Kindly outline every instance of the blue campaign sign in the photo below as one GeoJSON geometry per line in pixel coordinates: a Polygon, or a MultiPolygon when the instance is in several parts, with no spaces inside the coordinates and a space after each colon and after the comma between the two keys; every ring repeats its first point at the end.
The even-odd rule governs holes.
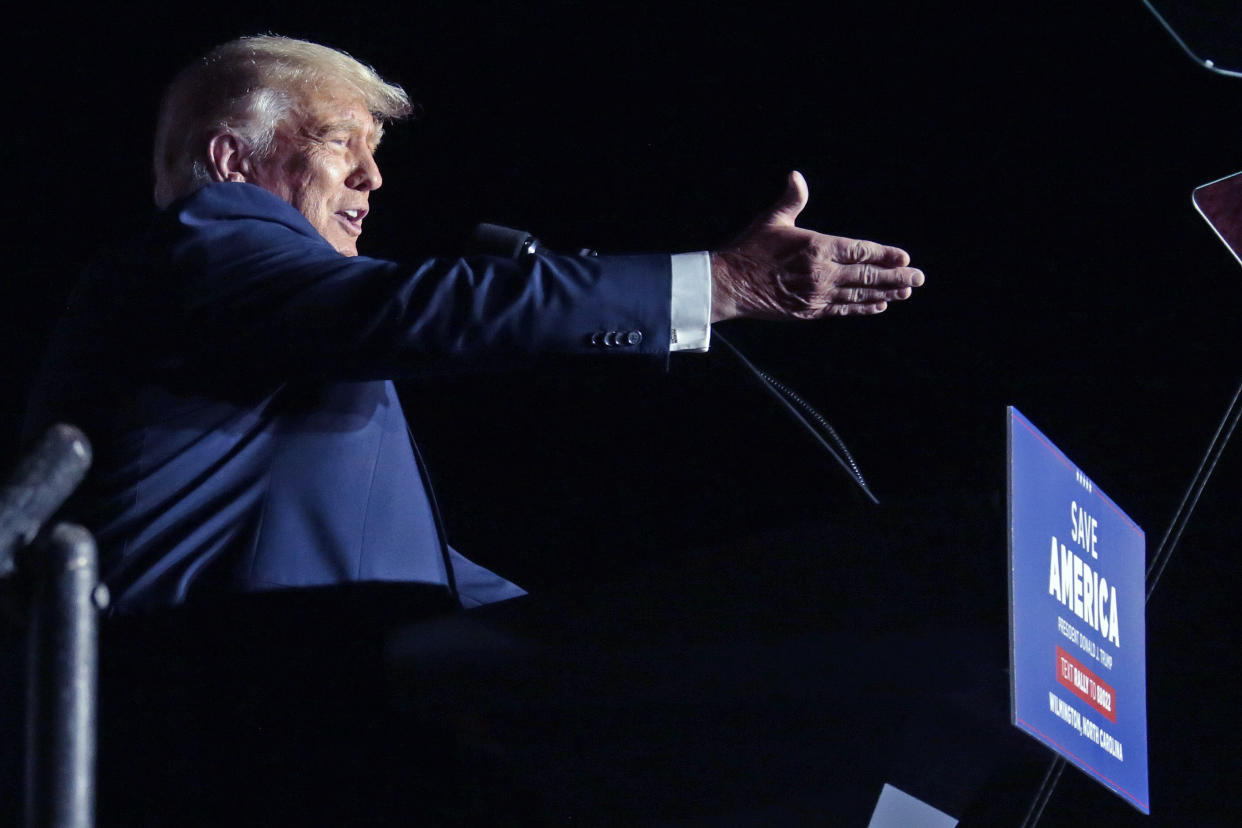
{"type": "Polygon", "coordinates": [[[1149,814],[1145,650],[1145,533],[1015,408],[1008,408],[1011,709],[1012,722],[1144,812],[1149,814]]]}

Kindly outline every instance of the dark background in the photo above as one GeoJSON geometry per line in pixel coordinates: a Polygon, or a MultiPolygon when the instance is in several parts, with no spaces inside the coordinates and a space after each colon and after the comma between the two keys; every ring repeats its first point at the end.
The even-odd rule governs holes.
{"type": "MultiPolygon", "coordinates": [[[[2,142],[8,169],[6,276],[0,289],[0,345],[9,404],[0,413],[0,460],[19,450],[20,408],[43,342],[76,272],[104,246],[139,230],[150,217],[149,139],[161,86],[190,58],[235,35],[271,30],[344,48],[405,87],[423,108],[415,123],[390,128],[379,158],[386,186],[373,197],[362,252],[397,259],[458,250],[478,220],[530,228],[551,247],[681,251],[721,245],[778,196],[787,170],[802,169],[812,192],[802,225],[904,246],[929,278],[916,297],[878,317],[786,326],[736,321],[720,328],[756,361],[822,409],[845,438],[884,505],[867,511],[832,464],[795,430],[718,346],[709,356],[675,356],[666,375],[647,367],[547,360],[512,373],[414,378],[401,389],[439,488],[455,546],[536,591],[596,607],[642,588],[653,615],[692,625],[726,610],[798,620],[845,616],[838,591],[896,624],[949,620],[986,630],[987,659],[1005,663],[1004,406],[1015,404],[1145,529],[1154,552],[1242,371],[1236,345],[1242,273],[1189,204],[1193,187],[1242,169],[1242,82],[1196,68],[1138,2],[1024,4],[603,2],[486,3],[289,4],[286,10],[197,10],[192,24],[167,4],[77,12],[56,21],[31,11],[7,27],[11,123],[2,142]],[[873,526],[877,540],[838,556],[834,526],[873,526]]],[[[1239,448],[1233,447],[1148,609],[1149,697],[1153,818],[1144,821],[1072,770],[1048,817],[1096,807],[1114,824],[1208,824],[1236,812],[1238,638],[1234,626],[1239,448]]]]}

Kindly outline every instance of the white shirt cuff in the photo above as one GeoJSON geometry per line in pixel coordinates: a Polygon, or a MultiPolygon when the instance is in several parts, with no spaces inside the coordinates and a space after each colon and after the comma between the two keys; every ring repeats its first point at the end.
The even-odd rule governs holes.
{"type": "Polygon", "coordinates": [[[711,293],[711,266],[709,252],[695,252],[671,255],[672,290],[671,309],[671,334],[670,351],[707,351],[710,343],[711,293]]]}

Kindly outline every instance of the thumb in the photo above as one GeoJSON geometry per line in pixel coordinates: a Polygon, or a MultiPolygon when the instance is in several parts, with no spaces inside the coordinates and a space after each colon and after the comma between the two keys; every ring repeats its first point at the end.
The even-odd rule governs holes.
{"type": "Polygon", "coordinates": [[[768,217],[768,223],[789,226],[793,226],[797,217],[805,207],[809,199],[809,192],[807,184],[802,174],[796,170],[790,172],[787,178],[786,188],[771,210],[768,217]]]}

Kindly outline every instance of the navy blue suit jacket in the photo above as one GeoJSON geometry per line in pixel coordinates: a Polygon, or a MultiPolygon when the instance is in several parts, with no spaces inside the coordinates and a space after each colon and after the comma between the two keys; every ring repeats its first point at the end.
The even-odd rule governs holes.
{"type": "MultiPolygon", "coordinates": [[[[95,464],[71,509],[97,535],[105,578],[120,611],[174,603],[216,592],[373,581],[446,583],[445,565],[426,487],[391,379],[457,363],[546,352],[640,354],[663,360],[669,345],[670,268],[668,256],[580,257],[541,255],[523,263],[489,257],[430,260],[413,265],[338,254],[296,209],[261,188],[225,182],[206,187],[164,210],[144,239],[86,272],[58,329],[28,419],[29,432],[57,419],[82,426],[95,447],[95,464]]],[[[455,569],[466,605],[518,595],[519,589],[459,557],[455,569]]]]}

